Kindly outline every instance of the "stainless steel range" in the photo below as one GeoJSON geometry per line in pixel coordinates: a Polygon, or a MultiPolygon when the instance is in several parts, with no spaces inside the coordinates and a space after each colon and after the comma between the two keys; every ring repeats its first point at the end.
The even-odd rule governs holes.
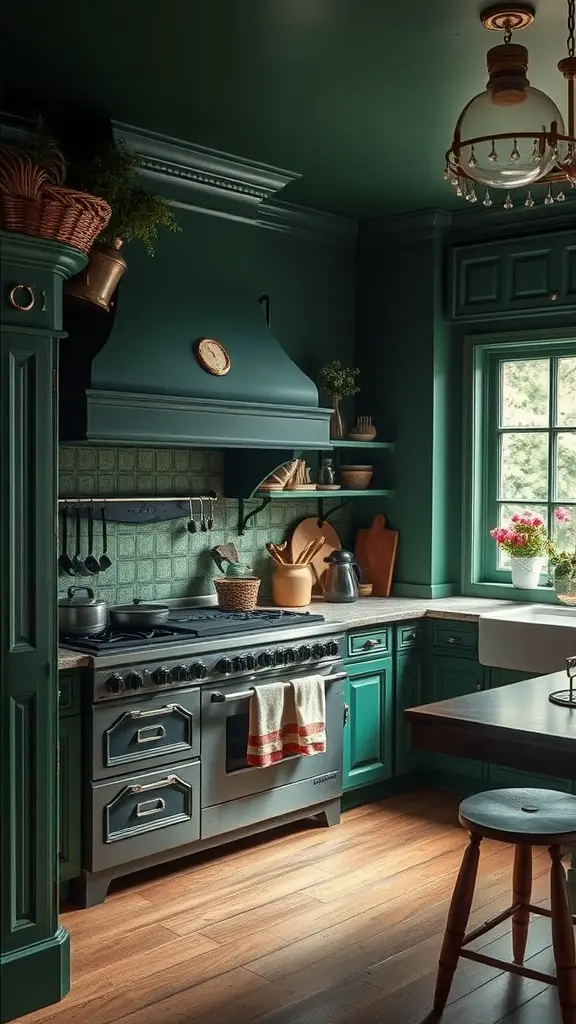
{"type": "Polygon", "coordinates": [[[328,632],[323,616],[274,610],[230,615],[212,607],[174,610],[166,626],[142,634],[111,631],[97,638],[61,640],[63,645],[90,654],[93,660],[92,685],[85,704],[86,770],[83,831],[83,875],[76,885],[78,902],[88,907],[104,900],[111,879],[302,817],[315,816],[326,826],[339,822],[342,787],[344,634],[328,632]],[[327,752],[311,757],[290,757],[265,769],[249,767],[246,760],[250,696],[261,682],[286,681],[312,672],[324,675],[326,688],[327,752]]]}

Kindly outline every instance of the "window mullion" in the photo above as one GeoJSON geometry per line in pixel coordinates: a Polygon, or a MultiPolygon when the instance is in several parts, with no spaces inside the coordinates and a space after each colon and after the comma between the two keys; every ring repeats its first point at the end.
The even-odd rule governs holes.
{"type": "Polygon", "coordinates": [[[557,437],[558,433],[556,426],[557,422],[557,389],[558,367],[558,358],[555,356],[550,358],[549,412],[548,474],[548,534],[552,538],[553,526],[553,503],[555,498],[557,481],[556,476],[557,437]]]}

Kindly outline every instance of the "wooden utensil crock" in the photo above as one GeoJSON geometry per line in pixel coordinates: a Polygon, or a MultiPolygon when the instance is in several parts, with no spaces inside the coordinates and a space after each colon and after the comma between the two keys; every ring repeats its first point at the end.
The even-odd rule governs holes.
{"type": "Polygon", "coordinates": [[[307,606],[311,603],[312,589],[312,574],[309,565],[281,564],[275,563],[272,579],[272,591],[273,601],[276,606],[297,608],[307,606]]]}

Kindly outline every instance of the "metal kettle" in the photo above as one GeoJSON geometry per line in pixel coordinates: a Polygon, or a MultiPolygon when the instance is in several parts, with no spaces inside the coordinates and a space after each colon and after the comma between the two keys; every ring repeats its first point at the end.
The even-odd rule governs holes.
{"type": "Polygon", "coordinates": [[[336,550],[323,560],[329,565],[323,583],[323,593],[325,601],[337,603],[355,602],[358,597],[358,582],[362,582],[360,570],[355,561],[352,553],[345,550],[336,550]]]}

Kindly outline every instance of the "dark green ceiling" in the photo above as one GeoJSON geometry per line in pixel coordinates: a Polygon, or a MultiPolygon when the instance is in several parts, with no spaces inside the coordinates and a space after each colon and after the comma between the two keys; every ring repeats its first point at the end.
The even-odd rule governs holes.
{"type": "MultiPolygon", "coordinates": [[[[483,30],[477,16],[482,5],[472,0],[263,0],[170,0],[160,3],[113,0],[94,2],[29,0],[24,6],[9,0],[2,6],[3,62],[8,84],[27,88],[40,98],[72,99],[113,118],[300,172],[303,177],[283,192],[285,199],[359,217],[451,204],[451,191],[442,179],[443,159],[456,117],[465,102],[485,85],[485,50],[500,38],[483,30]]],[[[531,52],[530,77],[532,84],[549,92],[564,112],[564,83],[555,65],[566,52],[566,0],[539,0],[536,23],[521,36],[531,52]]]]}

